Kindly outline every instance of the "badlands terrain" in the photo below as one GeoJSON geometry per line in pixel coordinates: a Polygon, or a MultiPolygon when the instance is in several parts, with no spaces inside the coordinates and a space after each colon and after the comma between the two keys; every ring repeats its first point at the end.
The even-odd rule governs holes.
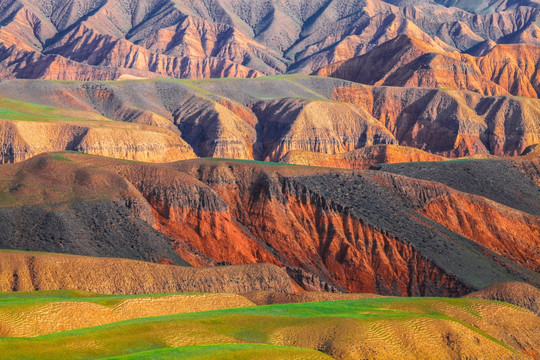
{"type": "Polygon", "coordinates": [[[531,0],[0,0],[0,359],[540,359],[540,2],[531,0]]]}

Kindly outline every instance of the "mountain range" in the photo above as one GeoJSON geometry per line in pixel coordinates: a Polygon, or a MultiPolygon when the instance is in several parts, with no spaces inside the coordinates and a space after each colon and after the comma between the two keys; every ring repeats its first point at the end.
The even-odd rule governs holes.
{"type": "Polygon", "coordinates": [[[540,0],[0,0],[0,359],[233,359],[540,359],[540,0]]]}
{"type": "MultiPolygon", "coordinates": [[[[401,35],[407,35],[425,42],[436,52],[453,54],[436,60],[470,66],[475,59],[457,54],[487,52],[498,44],[529,44],[533,52],[540,43],[539,3],[535,1],[501,1],[479,2],[445,1],[317,0],[273,1],[221,0],[202,1],[148,0],[102,0],[94,2],[83,0],[70,1],[2,0],[0,6],[0,78],[31,78],[75,80],[110,80],[129,77],[170,77],[175,78],[250,77],[289,73],[312,73],[327,65],[347,60],[364,54],[401,35]]],[[[536,65],[535,59],[528,58],[536,65]]]]}

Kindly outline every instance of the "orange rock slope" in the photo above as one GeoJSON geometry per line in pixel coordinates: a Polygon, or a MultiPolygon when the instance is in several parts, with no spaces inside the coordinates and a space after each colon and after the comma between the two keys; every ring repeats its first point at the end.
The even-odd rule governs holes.
{"type": "Polygon", "coordinates": [[[322,153],[295,151],[291,151],[281,158],[280,162],[284,163],[301,165],[314,166],[335,167],[349,169],[368,169],[372,166],[381,163],[395,163],[425,161],[442,161],[447,159],[418,149],[403,146],[389,145],[376,145],[374,146],[369,146],[349,152],[335,155],[329,155],[322,153]]]}
{"type": "Polygon", "coordinates": [[[349,60],[328,65],[314,73],[321,76],[330,76],[372,85],[415,87],[445,88],[474,91],[486,95],[505,95],[509,94],[537,98],[540,90],[540,47],[532,45],[496,45],[481,56],[476,57],[455,52],[442,51],[423,41],[406,35],[402,35],[378,47],[367,54],[349,60]]]}
{"type": "Polygon", "coordinates": [[[540,239],[538,217],[511,209],[478,196],[462,193],[437,183],[415,180],[383,173],[354,173],[325,169],[201,160],[181,162],[163,167],[120,163],[100,158],[66,154],[68,158],[90,165],[111,169],[132,183],[146,198],[153,210],[156,228],[174,240],[172,244],[181,257],[195,265],[232,264],[267,262],[286,267],[291,277],[306,290],[346,290],[356,292],[377,292],[383,294],[434,295],[459,295],[484,285],[516,276],[532,283],[538,282],[537,264],[533,262],[540,239]],[[458,218],[469,218],[469,222],[455,223],[441,221],[436,215],[441,203],[458,218]],[[502,219],[519,227],[532,240],[523,244],[513,228],[506,226],[502,219]],[[471,211],[471,203],[483,204],[482,212],[491,216],[475,216],[471,211]],[[491,242],[490,237],[502,237],[507,251],[500,250],[500,244],[491,242]],[[470,233],[467,226],[472,222],[486,231],[470,233]],[[483,248],[492,244],[494,251],[483,248]],[[473,273],[470,266],[477,266],[473,273]]]}

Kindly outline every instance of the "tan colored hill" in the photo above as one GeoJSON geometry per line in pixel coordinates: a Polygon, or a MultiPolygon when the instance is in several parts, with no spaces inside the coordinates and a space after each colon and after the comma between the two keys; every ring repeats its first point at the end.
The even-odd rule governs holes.
{"type": "MultiPolygon", "coordinates": [[[[3,266],[0,272],[0,291],[21,291],[71,289],[109,294],[150,294],[182,292],[217,292],[238,293],[256,290],[264,290],[290,292],[294,291],[293,283],[284,269],[268,264],[258,264],[201,268],[184,267],[124,259],[89,257],[60,254],[10,251],[0,251],[3,266]]],[[[157,314],[157,310],[150,310],[157,314]]],[[[120,316],[132,316],[116,314],[120,316]]]]}
{"type": "Polygon", "coordinates": [[[323,66],[367,53],[378,46],[403,34],[414,36],[444,51],[456,50],[464,52],[483,42],[540,44],[538,33],[538,8],[530,2],[521,6],[490,5],[489,9],[506,9],[498,12],[462,5],[470,12],[454,7],[449,8],[428,0],[411,3],[391,1],[303,0],[292,2],[280,0],[233,1],[227,0],[178,2],[170,0],[154,2],[148,0],[110,1],[99,3],[88,0],[66,1],[8,0],[0,6],[0,78],[29,78],[79,80],[115,80],[126,75],[148,78],[156,77],[187,78],[228,77],[250,77],[291,72],[311,73],[323,66]]]}
{"type": "Polygon", "coordinates": [[[180,136],[175,128],[167,125],[168,120],[152,112],[130,108],[120,110],[126,118],[127,122],[114,122],[95,111],[90,112],[59,107],[51,107],[8,100],[1,98],[0,103],[2,110],[0,117],[0,150],[0,163],[18,162],[44,152],[70,150],[82,151],[86,153],[137,161],[158,162],[187,159],[196,157],[191,148],[180,136]],[[133,121],[134,116],[139,119],[133,121]]]}
{"type": "MultiPolygon", "coordinates": [[[[0,130],[4,135],[0,141],[0,155],[3,162],[17,162],[46,151],[74,150],[94,154],[141,161],[164,162],[197,157],[213,157],[278,161],[290,151],[312,152],[351,158],[346,162],[355,161],[355,153],[344,154],[374,145],[396,145],[412,147],[443,157],[498,156],[518,156],[529,146],[540,142],[539,124],[540,104],[537,99],[507,96],[482,96],[472,92],[422,88],[372,87],[336,79],[294,75],[253,79],[187,80],[130,80],[115,82],[70,82],[9,80],[0,83],[0,107],[0,130]]],[[[361,155],[368,150],[357,151],[361,155]]]]}
{"type": "Polygon", "coordinates": [[[327,65],[314,73],[321,76],[330,76],[371,85],[442,88],[474,91],[486,95],[505,95],[509,94],[537,98],[540,84],[540,47],[531,45],[497,45],[482,56],[478,57],[442,51],[423,41],[407,35],[402,35],[378,47],[367,54],[346,61],[327,65]]]}
{"type": "Polygon", "coordinates": [[[102,325],[132,319],[148,317],[226,309],[254,306],[254,303],[239,295],[226,294],[198,294],[149,296],[118,298],[97,297],[87,301],[68,301],[46,302],[11,308],[5,307],[0,311],[0,319],[2,323],[0,333],[1,337],[33,337],[57,332],[102,325]]]}
{"type": "Polygon", "coordinates": [[[408,147],[392,145],[376,145],[374,146],[369,146],[349,152],[335,155],[329,155],[322,153],[295,151],[291,151],[281,158],[279,162],[290,164],[313,166],[333,167],[349,169],[368,169],[375,164],[384,163],[395,163],[425,161],[442,161],[447,159],[418,149],[408,147]]]}
{"type": "Polygon", "coordinates": [[[528,309],[536,314],[540,316],[540,290],[526,283],[512,282],[507,283],[501,283],[492,285],[484,289],[469,294],[464,297],[468,298],[483,299],[502,301],[509,303],[528,309]]]}

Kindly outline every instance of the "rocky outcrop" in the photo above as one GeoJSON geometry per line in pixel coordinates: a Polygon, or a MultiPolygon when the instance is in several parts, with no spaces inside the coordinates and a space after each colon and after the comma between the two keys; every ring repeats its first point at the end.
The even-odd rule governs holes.
{"type": "Polygon", "coordinates": [[[335,100],[361,105],[374,117],[380,120],[394,135],[398,144],[422,149],[445,157],[460,157],[474,155],[519,155],[528,146],[537,142],[536,119],[540,118],[539,100],[513,97],[483,97],[474,93],[444,90],[385,87],[350,87],[348,88],[336,88],[334,95],[335,100]]]}
{"type": "Polygon", "coordinates": [[[538,239],[540,239],[540,221],[538,217],[523,213],[483,199],[464,197],[456,194],[434,200],[430,202],[423,208],[423,212],[430,218],[449,229],[479,243],[495,252],[512,260],[536,272],[540,272],[540,251],[538,247],[538,239]]]}
{"type": "Polygon", "coordinates": [[[343,104],[320,101],[305,101],[293,99],[285,99],[269,102],[262,102],[254,105],[253,110],[260,120],[258,131],[260,142],[255,144],[256,158],[272,161],[277,161],[291,150],[296,150],[316,152],[327,154],[335,154],[350,151],[356,148],[373,145],[395,143],[394,137],[386,128],[362,109],[350,104],[343,104]]]}
{"type": "Polygon", "coordinates": [[[153,162],[162,162],[192,158],[196,157],[189,146],[176,134],[169,130],[146,126],[132,126],[115,123],[110,124],[100,123],[84,125],[80,124],[0,120],[0,131],[5,135],[0,139],[1,157],[1,163],[17,162],[25,160],[44,152],[69,150],[130,160],[153,162]]]}

